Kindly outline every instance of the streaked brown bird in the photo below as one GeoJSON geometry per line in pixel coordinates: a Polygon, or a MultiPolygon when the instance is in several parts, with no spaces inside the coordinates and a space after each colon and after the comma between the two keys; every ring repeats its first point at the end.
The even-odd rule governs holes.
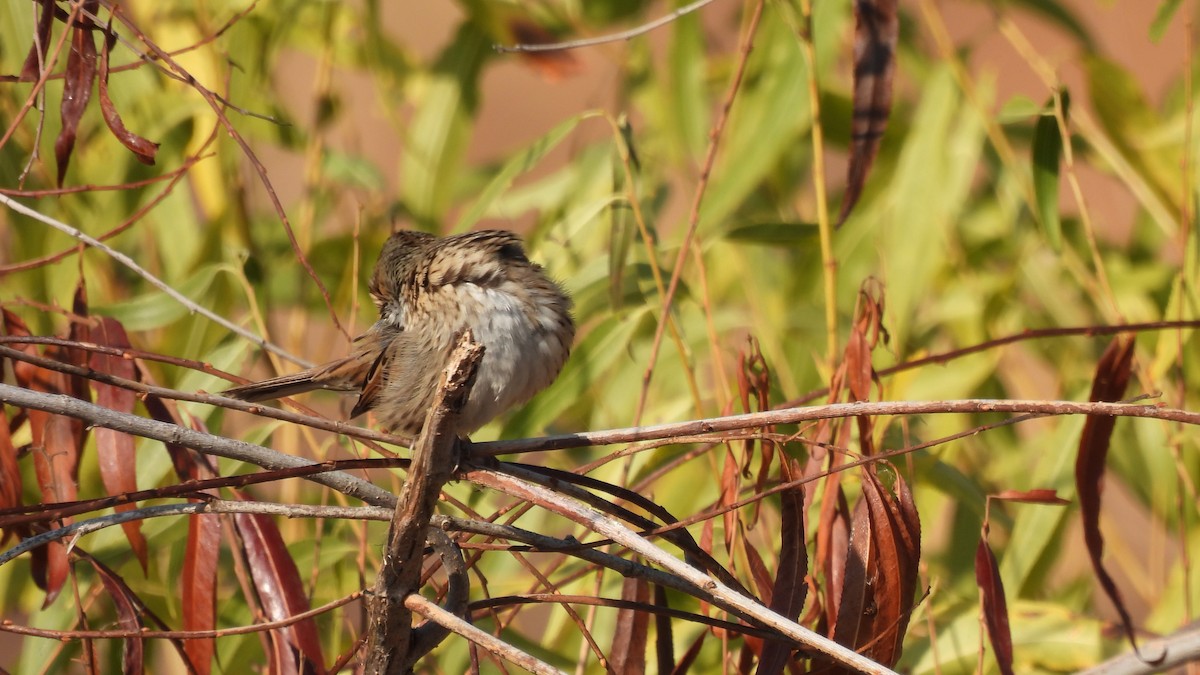
{"type": "Polygon", "coordinates": [[[421,431],[439,379],[457,336],[466,328],[485,349],[472,389],[458,422],[458,433],[469,434],[504,412],[529,400],[558,376],[569,354],[576,330],[570,313],[572,301],[541,267],[527,258],[520,239],[510,231],[490,230],[442,237],[415,231],[397,231],[385,242],[368,288],[380,314],[377,322],[354,341],[351,355],[295,374],[229,389],[225,394],[250,401],[262,401],[319,389],[359,393],[351,418],[373,409],[382,427],[415,437],[421,431]]]}

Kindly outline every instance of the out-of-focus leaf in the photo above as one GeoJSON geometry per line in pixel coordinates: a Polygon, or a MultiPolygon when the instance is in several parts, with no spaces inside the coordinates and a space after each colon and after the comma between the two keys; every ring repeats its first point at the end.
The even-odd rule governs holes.
{"type": "Polygon", "coordinates": [[[729,230],[724,236],[731,241],[790,247],[804,245],[815,241],[818,236],[818,229],[816,223],[804,222],[761,222],[738,226],[729,230]]]}
{"type": "Polygon", "coordinates": [[[852,135],[846,187],[838,220],[839,224],[846,220],[861,195],[869,171],[877,154],[890,115],[895,67],[895,53],[899,32],[899,23],[896,0],[858,0],[853,4],[856,23],[854,47],[854,83],[852,135]]]}
{"type": "MultiPolygon", "coordinates": [[[[193,631],[212,630],[216,628],[216,603],[217,569],[220,547],[221,526],[218,518],[210,515],[191,515],[188,519],[188,536],[181,579],[182,591],[183,629],[193,631]]],[[[184,647],[186,656],[197,675],[206,675],[210,674],[215,648],[215,640],[211,639],[185,640],[184,647]]]]}
{"type": "MultiPolygon", "coordinates": [[[[1061,223],[1059,215],[1059,176],[1060,162],[1064,143],[1054,111],[1054,101],[1049,104],[1050,111],[1039,116],[1035,129],[1032,152],[1032,179],[1039,217],[1047,240],[1055,251],[1060,251],[1062,242],[1061,223]]],[[[1064,119],[1069,114],[1069,96],[1065,90],[1061,94],[1064,119]]]]}
{"type": "Polygon", "coordinates": [[[1024,7],[1044,17],[1065,30],[1074,37],[1080,41],[1087,52],[1096,52],[1096,44],[1082,22],[1070,11],[1062,0],[1013,0],[1013,4],[1024,7]]]}
{"type": "Polygon", "coordinates": [[[987,542],[988,527],[985,522],[975,554],[975,570],[976,582],[981,592],[984,621],[1000,671],[1004,675],[1012,675],[1013,650],[1006,599],[1002,580],[1000,576],[996,560],[987,542]]]}
{"type": "Polygon", "coordinates": [[[464,214],[455,227],[455,231],[462,232],[469,230],[486,214],[496,198],[509,188],[516,177],[532,169],[567,136],[578,126],[579,122],[590,115],[584,114],[572,117],[557,125],[549,132],[505,163],[468,211],[464,214]]]}
{"type": "MultiPolygon", "coordinates": [[[[109,495],[137,491],[137,462],[133,437],[125,432],[99,427],[95,431],[98,461],[102,480],[109,495]]],[[[132,413],[135,406],[136,396],[131,390],[95,381],[96,405],[119,412],[132,413]]],[[[94,351],[89,358],[89,365],[93,370],[131,380],[136,379],[136,370],[131,360],[94,351]]],[[[92,332],[93,340],[98,344],[121,348],[130,347],[128,337],[120,323],[110,317],[104,317],[92,332]]],[[[132,549],[145,572],[148,564],[146,540],[141,532],[141,520],[135,520],[121,524],[132,549]]],[[[114,508],[118,512],[136,509],[136,504],[120,504],[114,508]]]]}
{"type": "Polygon", "coordinates": [[[1005,124],[1017,122],[1024,122],[1043,113],[1045,108],[1029,97],[1021,95],[1015,95],[1003,103],[996,115],[997,120],[1005,124]]]}
{"type": "Polygon", "coordinates": [[[708,631],[701,631],[700,635],[694,640],[685,653],[671,671],[672,675],[685,675],[692,672],[692,668],[700,652],[706,637],[711,633],[708,631]]]}
{"type": "MultiPolygon", "coordinates": [[[[549,51],[519,51],[520,59],[531,66],[547,81],[555,82],[582,72],[582,65],[570,51],[558,49],[549,51]]],[[[545,44],[557,42],[557,38],[544,27],[527,18],[520,17],[511,19],[506,23],[514,41],[521,44],[545,44]]]]}
{"type": "MultiPolygon", "coordinates": [[[[117,622],[122,630],[137,631],[143,627],[139,603],[134,593],[119,575],[108,567],[89,557],[88,558],[101,580],[116,609],[117,622]]],[[[144,640],[137,638],[127,638],[123,641],[122,656],[122,673],[129,675],[140,675],[144,670],[144,640]]]]}
{"type": "MultiPolygon", "coordinates": [[[[189,314],[189,310],[173,298],[157,290],[114,304],[95,308],[98,313],[114,316],[128,331],[144,331],[169,325],[189,314]]],[[[185,281],[174,286],[185,296],[191,298],[201,298],[208,291],[221,267],[218,263],[200,267],[185,281]]]]}
{"type": "Polygon", "coordinates": [[[329,150],[323,155],[322,172],[329,180],[367,191],[378,192],[383,190],[385,186],[384,177],[376,165],[359,155],[333,150],[329,150]]]}
{"type": "Polygon", "coordinates": [[[110,33],[106,39],[103,53],[100,60],[99,95],[102,114],[112,134],[142,163],[148,165],[154,165],[159,145],[129,131],[125,126],[109,95],[109,58],[111,49],[116,41],[116,33],[110,33]]]}
{"type": "Polygon", "coordinates": [[[672,22],[667,55],[667,80],[664,94],[666,98],[665,112],[670,118],[660,125],[668,135],[668,139],[680,158],[687,162],[699,161],[703,154],[710,124],[710,103],[707,99],[705,42],[701,20],[699,13],[689,13],[672,22]]]}
{"type": "Polygon", "coordinates": [[[81,4],[82,12],[74,20],[64,80],[64,85],[60,109],[61,129],[55,143],[55,154],[57,165],[57,184],[62,185],[76,140],[78,126],[90,100],[92,87],[96,77],[97,56],[94,38],[92,31],[93,23],[88,15],[94,16],[99,5],[98,0],[87,0],[81,4]]]}
{"type": "Polygon", "coordinates": [[[1151,24],[1149,32],[1150,39],[1154,42],[1159,42],[1169,27],[1178,9],[1182,4],[1182,0],[1160,0],[1159,7],[1151,24]]]}
{"type": "Polygon", "coordinates": [[[1070,501],[1057,496],[1057,491],[1052,489],[1035,489],[1026,491],[1006,490],[991,496],[992,499],[1025,503],[1045,504],[1066,505],[1070,504],[1070,501]]]}
{"type": "MultiPolygon", "coordinates": [[[[260,514],[235,514],[234,520],[242,541],[247,562],[263,610],[270,621],[282,621],[311,609],[304,586],[294,561],[275,523],[270,517],[260,514]]],[[[325,672],[321,646],[315,621],[310,618],[286,627],[270,631],[272,665],[279,668],[278,672],[325,672]]]]}
{"type": "Polygon", "coordinates": [[[408,139],[401,160],[403,197],[409,210],[424,229],[441,227],[459,181],[458,176],[474,123],[473,117],[478,101],[478,82],[480,70],[491,51],[491,38],[472,21],[463,23],[431,71],[419,82],[423,89],[420,96],[414,98],[419,104],[408,130],[408,139]]]}
{"type": "MultiPolygon", "coordinates": [[[[1104,542],[1099,522],[1103,481],[1111,438],[1116,419],[1109,416],[1088,416],[1081,436],[1077,457],[1075,476],[1084,538],[1093,569],[1101,586],[1119,614],[1129,642],[1137,650],[1136,629],[1116,583],[1103,565],[1104,542]]],[[[1132,337],[1118,336],[1111,342],[1098,362],[1089,401],[1119,401],[1123,396],[1131,376],[1134,341],[1132,337]]]]}
{"type": "MultiPolygon", "coordinates": [[[[614,672],[637,675],[645,672],[650,615],[646,612],[623,608],[617,612],[616,628],[608,655],[614,672]]],[[[621,599],[645,604],[649,602],[649,584],[644,579],[626,578],[623,582],[621,599]]]]}

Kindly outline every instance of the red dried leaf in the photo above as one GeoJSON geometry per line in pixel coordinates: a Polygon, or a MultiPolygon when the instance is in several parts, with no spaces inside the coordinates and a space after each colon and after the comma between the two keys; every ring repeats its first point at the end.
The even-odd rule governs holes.
{"type": "MultiPolygon", "coordinates": [[[[521,58],[538,72],[547,81],[556,82],[581,72],[582,66],[569,50],[554,50],[552,51],[527,51],[519,52],[521,58]]],[[[516,43],[533,45],[553,43],[557,41],[554,35],[538,24],[523,18],[515,18],[508,21],[508,28],[516,43]]]]}
{"type": "Polygon", "coordinates": [[[863,625],[867,615],[875,613],[874,598],[870,596],[868,584],[874,571],[874,538],[867,499],[859,499],[854,509],[851,521],[850,536],[845,562],[844,574],[833,637],[839,643],[851,647],[862,644],[859,636],[867,633],[863,625]]]}
{"type": "Polygon", "coordinates": [[[863,494],[855,509],[844,587],[834,632],[834,640],[856,650],[875,661],[889,667],[899,659],[903,639],[914,604],[919,554],[919,523],[905,482],[897,476],[897,498],[884,488],[872,470],[864,467],[862,484],[863,494]]]}
{"type": "Polygon", "coordinates": [[[856,23],[854,51],[854,82],[852,135],[846,187],[839,216],[839,224],[845,221],[861,195],[868,174],[876,156],[888,121],[892,100],[895,53],[899,30],[896,0],[857,0],[854,4],[856,23]]]}
{"type": "MultiPolygon", "coordinates": [[[[17,452],[12,443],[7,415],[0,405],[0,509],[18,506],[22,503],[22,478],[17,458],[17,452]]],[[[18,533],[14,529],[0,528],[0,544],[5,543],[11,534],[18,533]]],[[[0,372],[3,372],[3,359],[0,359],[0,372]]],[[[23,533],[25,528],[19,528],[23,533]]]]}
{"type": "Polygon", "coordinates": [[[726,449],[721,480],[721,490],[717,506],[725,510],[722,515],[724,534],[724,543],[727,554],[733,552],[733,540],[737,530],[737,517],[736,510],[725,508],[736,502],[738,498],[740,482],[740,474],[737,459],[734,455],[730,446],[726,445],[726,449]]]}
{"type": "Polygon", "coordinates": [[[74,18],[70,48],[67,61],[62,98],[60,106],[61,130],[55,142],[55,153],[57,165],[57,183],[62,186],[76,140],[78,126],[89,102],[97,71],[96,47],[92,33],[93,23],[84,13],[93,15],[98,7],[98,0],[87,0],[83,5],[83,12],[74,18]]]}
{"type": "MultiPolygon", "coordinates": [[[[80,452],[83,444],[84,430],[83,423],[70,418],[30,409],[27,413],[32,440],[31,445],[36,478],[44,503],[73,501],[77,495],[77,477],[80,452]]],[[[60,540],[40,548],[33,558],[33,576],[36,583],[47,592],[43,607],[48,607],[56,598],[66,580],[69,568],[65,545],[60,540]]],[[[45,393],[72,395],[76,393],[67,377],[60,373],[40,368],[24,362],[18,362],[13,365],[14,378],[19,386],[45,393]]],[[[29,335],[28,329],[16,315],[4,310],[5,332],[10,335],[29,335]]],[[[47,355],[70,360],[65,350],[47,349],[47,355]]],[[[31,344],[19,348],[30,353],[37,352],[31,344]]],[[[65,518],[64,524],[71,522],[65,518]]]]}
{"type": "Polygon", "coordinates": [[[1012,675],[1013,650],[1009,620],[1003,583],[999,574],[997,562],[987,542],[988,527],[985,522],[975,556],[975,571],[976,581],[982,595],[982,611],[987,632],[995,654],[998,666],[1004,675],[1012,675]]]}
{"type": "MultiPolygon", "coordinates": [[[[772,610],[790,619],[796,620],[803,609],[807,594],[805,578],[808,573],[808,563],[804,517],[804,489],[798,488],[781,493],[781,515],[780,554],[778,567],[770,598],[764,600],[772,610]]],[[[758,674],[780,674],[789,661],[794,647],[790,644],[777,641],[767,641],[763,649],[758,674]]],[[[790,479],[793,471],[785,476],[790,479]]]]}
{"type": "Polygon", "coordinates": [[[749,572],[753,580],[759,597],[763,603],[769,605],[771,601],[771,595],[774,584],[771,577],[770,572],[758,550],[744,536],[741,540],[743,549],[748,561],[749,572]]]}
{"type": "MultiPolygon", "coordinates": [[[[1080,441],[1075,473],[1084,539],[1094,571],[1101,586],[1119,614],[1128,639],[1136,651],[1135,627],[1115,582],[1103,565],[1104,542],[1099,523],[1102,490],[1107,456],[1115,423],[1115,417],[1089,416],[1085,422],[1080,441]]],[[[1117,336],[1109,345],[1098,363],[1090,397],[1090,401],[1118,401],[1123,397],[1131,374],[1134,340],[1130,337],[1117,336]]]]}
{"type": "Polygon", "coordinates": [[[990,499],[1026,503],[1065,505],[1069,505],[1070,501],[1057,496],[1056,490],[1050,489],[1034,489],[1029,491],[1005,490],[991,497],[990,499]]]}
{"type": "MultiPolygon", "coordinates": [[[[137,490],[136,472],[137,462],[134,438],[127,433],[98,427],[95,431],[98,460],[102,481],[108,494],[115,495],[137,490]]],[[[102,407],[121,412],[132,413],[137,398],[131,390],[95,381],[96,403],[102,407]]],[[[137,376],[132,360],[93,351],[90,357],[90,366],[93,370],[132,380],[137,376]]],[[[124,329],[116,319],[105,317],[93,332],[94,341],[102,345],[123,348],[131,347],[124,329]]],[[[130,544],[144,571],[148,566],[147,546],[139,521],[123,522],[122,527],[130,544]]],[[[123,504],[115,507],[118,512],[136,509],[136,504],[123,504]]]]}
{"type": "MultiPolygon", "coordinates": [[[[637,675],[645,672],[650,615],[646,612],[623,608],[618,611],[617,622],[609,655],[609,659],[614,672],[637,675]]],[[[632,578],[624,578],[621,599],[645,604],[649,602],[649,585],[644,579],[632,578]]]]}
{"type": "MultiPolygon", "coordinates": [[[[274,521],[263,514],[236,514],[233,520],[241,537],[244,553],[259,600],[268,619],[272,621],[281,621],[310,610],[303,583],[293,560],[274,521]]],[[[321,646],[315,622],[310,618],[287,627],[271,630],[269,636],[274,648],[271,655],[273,672],[325,672],[321,646]]]]}
{"type": "Polygon", "coordinates": [[[40,69],[45,63],[48,53],[52,25],[56,10],[56,6],[54,0],[40,0],[42,10],[37,24],[34,42],[31,46],[19,76],[19,81],[36,82],[40,77],[40,69]]]}
{"type": "Polygon", "coordinates": [[[108,91],[109,61],[109,53],[116,40],[116,33],[110,33],[104,43],[104,47],[99,66],[99,97],[103,116],[112,134],[144,164],[153,166],[159,145],[127,130],[113,104],[108,91]]]}
{"type": "MultiPolygon", "coordinates": [[[[216,629],[216,601],[217,569],[220,539],[220,521],[214,516],[191,515],[189,519],[189,527],[181,582],[182,586],[183,629],[192,631],[216,629]]],[[[215,651],[215,639],[185,640],[184,647],[186,657],[197,675],[209,675],[215,651]]]]}
{"type": "MultiPolygon", "coordinates": [[[[198,480],[214,476],[217,473],[207,457],[181,445],[166,442],[166,447],[176,473],[180,481],[198,480]]],[[[193,424],[187,425],[178,417],[173,405],[154,395],[148,395],[142,400],[152,419],[167,423],[190,427],[203,431],[202,425],[193,419],[193,424]]],[[[139,381],[153,383],[148,373],[138,367],[139,381]]]]}
{"type": "MultiPolygon", "coordinates": [[[[119,625],[122,630],[140,630],[143,626],[141,619],[140,604],[132,591],[120,576],[106,566],[88,557],[114,604],[119,625]]],[[[122,672],[127,675],[139,675],[143,672],[144,654],[143,640],[134,638],[123,639],[122,662],[122,672]]]]}

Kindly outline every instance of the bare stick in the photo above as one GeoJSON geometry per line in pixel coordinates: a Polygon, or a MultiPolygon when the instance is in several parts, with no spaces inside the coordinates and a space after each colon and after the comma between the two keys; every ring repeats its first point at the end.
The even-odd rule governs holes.
{"type": "Polygon", "coordinates": [[[303,367],[311,367],[311,363],[292,355],[282,348],[233,323],[221,316],[199,305],[177,291],[169,285],[142,268],[130,258],[76,228],[21,204],[4,194],[0,194],[0,202],[12,210],[50,226],[78,240],[102,251],[137,274],[194,313],[198,313],[231,331],[251,341],[266,350],[303,367]]]}
{"type": "Polygon", "coordinates": [[[697,0],[690,4],[679,8],[662,17],[640,25],[631,29],[597,37],[552,43],[532,44],[494,45],[495,50],[502,53],[521,52],[537,52],[567,50],[626,40],[642,35],[669,23],[710,3],[713,0],[697,0]]]}
{"type": "MultiPolygon", "coordinates": [[[[318,464],[314,461],[278,452],[262,446],[197,431],[179,426],[108,409],[66,395],[37,392],[0,382],[0,403],[60,414],[83,420],[91,425],[128,432],[140,436],[187,447],[202,453],[243,461],[268,469],[282,469],[318,464]]],[[[331,472],[306,477],[306,479],[327,486],[375,506],[393,506],[395,498],[393,494],[363,479],[341,472],[331,472]]]]}
{"type": "Polygon", "coordinates": [[[446,611],[422,596],[414,593],[404,598],[404,605],[410,610],[455,632],[496,655],[507,660],[516,665],[538,675],[560,675],[562,672],[527,653],[519,650],[505,642],[446,611]]]}
{"type": "Polygon", "coordinates": [[[712,435],[767,425],[793,424],[824,419],[863,416],[891,416],[940,414],[1029,413],[1044,415],[1096,415],[1108,417],[1136,417],[1162,419],[1192,425],[1200,425],[1200,413],[1151,404],[1084,402],[1045,400],[964,399],[939,401],[905,401],[844,403],[774,410],[643,427],[636,427],[517,440],[476,443],[471,446],[471,456],[478,457],[636,442],[687,436],[712,435]]]}
{"type": "Polygon", "coordinates": [[[399,675],[406,672],[412,650],[411,613],[404,600],[419,590],[428,526],[442,487],[449,480],[456,466],[458,448],[457,417],[467,398],[483,348],[474,342],[469,331],[465,331],[449,360],[419,438],[413,447],[412,463],[398,498],[382,562],[368,606],[369,610],[367,652],[364,661],[364,672],[373,675],[399,675]]]}

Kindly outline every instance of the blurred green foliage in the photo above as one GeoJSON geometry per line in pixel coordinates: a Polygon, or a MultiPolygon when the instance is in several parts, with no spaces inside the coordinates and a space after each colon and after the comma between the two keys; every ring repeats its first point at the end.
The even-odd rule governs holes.
{"type": "MultiPolygon", "coordinates": [[[[353,331],[373,319],[364,284],[376,252],[394,225],[446,232],[485,226],[524,230],[532,252],[574,295],[581,332],[562,378],[525,408],[479,433],[480,439],[633,425],[662,300],[653,268],[672,273],[713,123],[737,61],[741,5],[717,2],[650,35],[580,56],[584,78],[603,68],[595,99],[526,138],[512,136],[500,157],[473,156],[489,96],[519,97],[543,92],[487,89],[488,77],[515,64],[530,89],[559,87],[536,62],[494,51],[514,17],[533,20],[562,35],[605,33],[651,18],[663,7],[643,2],[469,0],[442,8],[450,27],[433,47],[411,45],[410,9],[380,3],[262,2],[208,41],[246,2],[129,3],[122,11],[193,76],[234,105],[220,111],[263,159],[302,250],[330,292],[334,311],[353,331]],[[399,148],[388,166],[369,152],[375,142],[399,148]],[[362,129],[362,106],[369,106],[377,123],[362,129]],[[635,224],[635,203],[651,241],[635,224]]],[[[1129,205],[1129,215],[1089,212],[1101,231],[1091,234],[1068,187],[1068,169],[1059,156],[1034,164],[1039,135],[1059,143],[1048,87],[1000,101],[991,63],[972,70],[973,38],[942,54],[929,37],[928,3],[904,3],[897,95],[888,134],[857,210],[835,236],[837,334],[845,339],[861,283],[873,276],[884,283],[889,343],[874,354],[877,368],[1028,329],[1197,318],[1195,205],[1195,141],[1190,59],[1163,64],[1177,78],[1160,102],[1100,44],[1070,2],[976,3],[1054,31],[1080,58],[1088,87],[1071,91],[1070,142],[1085,191],[1111,190],[1129,205]]],[[[814,73],[803,56],[797,5],[769,2],[698,213],[698,258],[690,256],[670,315],[681,338],[665,338],[646,397],[645,424],[737,412],[734,372],[747,335],[758,339],[771,370],[773,404],[827,385],[825,293],[817,231],[812,129],[819,122],[834,158],[844,156],[849,139],[852,3],[816,2],[814,73]],[[819,83],[821,117],[812,116],[810,77],[819,83]]],[[[154,64],[112,73],[111,94],[129,129],[161,144],[156,167],[142,166],[111,137],[97,109],[85,114],[66,185],[118,185],[160,177],[200,157],[172,190],[165,179],[134,188],[19,199],[94,236],[137,218],[109,243],[201,305],[269,337],[301,358],[321,361],[346,349],[249,160],[201,96],[154,64]]],[[[978,598],[972,567],[985,495],[1005,489],[1053,488],[1072,498],[1072,465],[1082,419],[1061,418],[996,429],[916,453],[908,466],[923,521],[925,598],[910,627],[901,667],[912,674],[973,672],[979,647],[978,598]]],[[[1148,420],[1118,422],[1110,463],[1109,556],[1145,629],[1170,631],[1192,619],[1200,593],[1183,563],[1197,555],[1195,484],[1200,477],[1196,431],[1148,420]]],[[[1075,670],[1123,649],[1107,629],[1112,610],[1090,583],[1071,508],[1008,504],[993,516],[992,540],[1011,602],[1019,673],[1075,670]]],[[[251,344],[182,306],[96,250],[0,277],[0,300],[43,334],[64,330],[62,317],[22,302],[68,306],[82,270],[94,312],[119,317],[139,348],[202,361],[248,376],[256,362],[251,344]]],[[[1103,338],[1069,337],[1024,342],[886,378],[880,396],[888,400],[969,398],[1085,399],[1103,338]]],[[[359,588],[359,555],[376,556],[383,527],[329,521],[283,523],[302,575],[320,569],[314,606],[359,588]]],[[[178,617],[183,529],[176,523],[150,521],[151,573],[143,579],[116,529],[89,536],[87,549],[123,573],[151,608],[169,621],[178,617]]],[[[1164,331],[1139,334],[1134,395],[1157,391],[1169,406],[1200,409],[1195,332],[1164,331]]],[[[51,189],[61,79],[46,84],[45,114],[29,110],[0,149],[0,188],[51,189]]],[[[313,458],[359,453],[343,439],[310,439],[278,426],[188,405],[210,428],[313,458]]],[[[718,497],[716,452],[674,470],[645,490],[679,517],[703,511],[718,497]]],[[[4,616],[64,629],[77,621],[69,597],[45,611],[21,561],[0,568],[4,616]]],[[[564,669],[578,659],[581,637],[564,612],[504,629],[504,636],[564,669]]],[[[10,265],[71,248],[72,239],[4,209],[0,213],[0,264],[10,265]]],[[[879,421],[882,448],[892,449],[998,420],[984,415],[879,421]]],[[[31,2],[0,0],[0,73],[18,73],[31,41],[31,2]]],[[[0,664],[17,674],[56,671],[78,656],[77,647],[27,637],[0,664]]],[[[533,582],[509,555],[485,556],[491,595],[527,592],[533,582]]],[[[253,635],[220,640],[221,669],[240,673],[263,660],[261,642],[253,635]]],[[[150,487],[168,479],[169,466],[156,443],[140,444],[139,483],[150,487]]],[[[153,364],[158,382],[184,389],[220,390],[220,379],[153,364]]],[[[347,651],[356,635],[338,613],[319,618],[328,654],[347,651]]],[[[1157,24],[1131,28],[1130,40],[1150,42],[1184,19],[1165,1],[1157,24]]],[[[629,475],[635,482],[684,450],[672,446],[633,457],[629,475]]],[[[17,120],[31,85],[0,85],[0,120],[17,120]]],[[[468,661],[461,641],[450,640],[434,654],[442,672],[461,672],[468,661]]],[[[312,485],[287,485],[258,496],[316,503],[329,499],[312,485]]],[[[548,454],[535,460],[568,469],[600,455],[598,450],[548,454]]],[[[245,601],[219,604],[222,627],[253,622],[245,601]]],[[[137,63],[137,37],[124,27],[113,65],[137,63]]],[[[487,514],[491,498],[462,484],[449,493],[487,514]]],[[[721,641],[709,640],[695,671],[718,672],[721,641]]],[[[594,630],[602,645],[613,630],[614,610],[599,610],[594,630]]],[[[563,524],[533,512],[518,525],[559,532],[563,524]]],[[[95,467],[85,463],[81,494],[99,493],[95,467]]],[[[593,475],[620,482],[627,467],[616,461],[593,475]]],[[[596,579],[587,576],[559,590],[595,593],[596,579]]],[[[232,561],[223,554],[223,583],[236,595],[232,561]]],[[[701,631],[694,626],[675,635],[678,653],[701,631]]],[[[599,593],[619,595],[620,579],[607,574],[599,593]]],[[[832,205],[842,180],[830,169],[832,205]]],[[[694,600],[672,597],[677,607],[699,610],[694,600]]],[[[332,396],[315,402],[338,415],[332,396]]],[[[102,626],[107,608],[88,610],[102,626]]]]}

